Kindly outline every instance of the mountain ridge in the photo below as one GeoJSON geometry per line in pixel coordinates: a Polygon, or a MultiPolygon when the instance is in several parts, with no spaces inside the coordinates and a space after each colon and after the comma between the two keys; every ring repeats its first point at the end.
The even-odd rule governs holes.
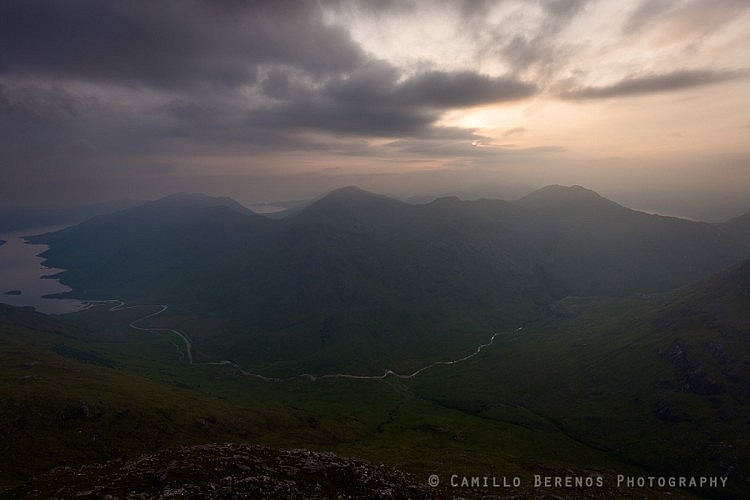
{"type": "Polygon", "coordinates": [[[218,206],[222,206],[246,215],[258,215],[251,210],[245,207],[233,199],[228,197],[214,197],[199,193],[194,193],[178,192],[146,203],[140,206],[146,209],[151,209],[155,208],[166,209],[191,209],[208,208],[218,206]]]}
{"type": "Polygon", "coordinates": [[[624,208],[625,207],[603,197],[596,192],[579,185],[566,186],[555,184],[538,189],[519,199],[515,202],[528,207],[541,208],[552,208],[562,206],[582,203],[593,204],[602,204],[611,207],[617,206],[624,208]]]}
{"type": "MultiPolygon", "coordinates": [[[[499,332],[492,346],[464,363],[440,365],[412,379],[383,384],[389,403],[369,429],[350,416],[347,398],[326,384],[347,384],[352,401],[367,400],[374,385],[362,380],[297,381],[284,386],[275,397],[296,407],[300,400],[342,413],[334,429],[317,423],[320,413],[295,417],[312,432],[377,433],[389,428],[393,441],[407,435],[422,445],[443,438],[461,448],[476,449],[487,438],[494,448],[516,439],[520,448],[537,449],[523,441],[532,435],[572,456],[581,452],[562,438],[621,461],[617,467],[636,464],[652,475],[720,475],[730,478],[728,489],[687,492],[707,496],[746,497],[750,444],[747,439],[750,381],[750,258],[733,262],[733,266],[699,280],[697,271],[679,288],[667,294],[584,297],[564,296],[575,283],[558,262],[580,257],[580,271],[625,281],[641,265],[654,276],[666,258],[695,265],[716,253],[704,243],[726,238],[729,246],[739,237],[719,226],[629,212],[621,229],[605,235],[588,234],[592,226],[605,228],[609,216],[566,214],[552,221],[513,203],[490,200],[464,201],[448,198],[424,205],[399,205],[394,218],[354,218],[359,227],[335,220],[321,231],[303,220],[280,222],[236,213],[226,207],[212,207],[159,228],[158,252],[151,241],[133,242],[144,226],[125,225],[134,230],[115,257],[133,297],[168,278],[174,282],[154,300],[169,298],[171,314],[137,324],[183,329],[193,342],[198,362],[229,359],[254,372],[276,375],[307,373],[382,374],[385,367],[406,374],[430,362],[462,358],[487,341],[487,332],[499,332]],[[499,437],[477,432],[499,424],[511,430],[499,437]],[[471,430],[446,414],[479,421],[471,430]],[[402,411],[412,402],[426,403],[402,419],[402,411]],[[683,250],[690,243],[703,245],[701,251],[683,250]],[[600,250],[612,260],[594,260],[600,250]],[[610,262],[622,264],[622,269],[603,267],[610,262]],[[583,245],[575,245],[581,236],[590,235],[583,245]],[[221,322],[228,316],[237,318],[235,323],[221,322]]],[[[23,311],[13,311],[17,328],[26,319],[57,339],[51,352],[104,369],[122,359],[82,344],[54,321],[23,311]]],[[[192,383],[235,385],[239,392],[258,391],[254,405],[275,391],[231,368],[185,365],[183,374],[195,372],[192,383]]],[[[103,405],[75,399],[62,403],[63,425],[98,425],[103,405]]],[[[117,313],[99,311],[99,319],[123,313],[119,330],[148,312],[126,309],[117,313]]],[[[11,383],[39,368],[18,362],[3,365],[19,372],[11,383]]],[[[161,357],[153,376],[179,381],[161,357]]],[[[85,254],[87,242],[65,238],[55,246],[68,245],[85,254]]],[[[544,467],[552,455],[535,450],[534,467],[544,467]]],[[[216,428],[218,419],[207,423],[184,422],[187,429],[216,428]]],[[[122,341],[98,343],[98,347],[124,349],[122,341]]],[[[88,280],[109,277],[106,265],[88,280]]],[[[163,338],[164,352],[174,355],[173,345],[163,338]]],[[[370,453],[383,449],[376,434],[370,453]]],[[[163,414],[155,419],[163,427],[168,425],[163,414]]],[[[487,464],[503,454],[494,450],[487,464]]],[[[87,334],[101,342],[101,332],[87,334]]]]}
{"type": "Polygon", "coordinates": [[[62,231],[32,239],[49,245],[48,265],[67,270],[59,275],[78,297],[171,303],[173,311],[201,310],[206,317],[222,318],[225,340],[218,349],[210,334],[198,336],[197,347],[248,366],[275,366],[275,376],[304,369],[318,372],[342,370],[382,373],[385,366],[406,372],[442,358],[447,351],[483,341],[483,332],[500,330],[525,321],[539,308],[567,295],[613,295],[665,292],[707,276],[745,257],[748,240],[720,226],[650,215],[623,207],[583,188],[554,186],[532,193],[536,201],[560,203],[572,197],[574,210],[542,210],[499,200],[463,201],[449,197],[415,206],[353,187],[336,190],[294,215],[276,220],[239,212],[201,198],[182,207],[183,195],[90,221],[62,231]]]}
{"type": "Polygon", "coordinates": [[[373,222],[398,210],[412,206],[387,196],[363,190],[356,186],[346,186],[332,191],[314,201],[294,214],[290,214],[286,219],[293,220],[309,220],[318,219],[317,222],[329,222],[325,219],[337,219],[341,221],[348,218],[361,219],[373,222]]]}

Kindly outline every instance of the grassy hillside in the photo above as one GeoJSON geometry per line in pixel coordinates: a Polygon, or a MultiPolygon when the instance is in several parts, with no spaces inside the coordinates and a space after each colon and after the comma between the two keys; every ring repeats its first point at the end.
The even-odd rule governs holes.
{"type": "Polygon", "coordinates": [[[273,221],[211,199],[172,199],[102,218],[39,239],[50,243],[50,263],[70,269],[64,276],[80,295],[129,300],[130,308],[113,311],[101,306],[66,317],[67,326],[28,312],[6,308],[5,360],[4,439],[10,481],[56,463],[83,462],[175,444],[231,440],[311,447],[388,463],[418,474],[516,474],[529,479],[542,470],[596,473],[611,478],[620,473],[728,476],[728,489],[691,491],[711,496],[743,497],[747,492],[750,352],[750,266],[748,262],[667,296],[652,292],[691,282],[747,252],[740,226],[710,225],[633,212],[582,188],[550,187],[514,204],[490,199],[468,202],[449,197],[416,207],[351,188],[334,192],[292,217],[273,221]],[[491,346],[461,363],[436,366],[415,378],[290,380],[270,384],[227,365],[207,365],[202,362],[230,359],[249,372],[286,377],[306,373],[382,374],[386,368],[407,374],[433,362],[461,359],[489,340],[491,332],[500,332],[491,346]],[[183,330],[193,342],[195,365],[187,364],[184,342],[172,333],[131,329],[133,320],[140,326],[183,330]],[[33,432],[52,418],[54,432],[33,432]],[[59,450],[40,459],[28,450],[59,450]],[[167,312],[141,320],[160,309],[158,303],[169,303],[167,312]],[[79,447],[82,435],[94,437],[91,446],[79,447]]]}
{"type": "MultiPolygon", "coordinates": [[[[5,488],[17,486],[53,466],[86,464],[151,452],[168,447],[211,442],[237,442],[260,443],[280,447],[325,450],[394,466],[413,474],[421,482],[430,474],[438,474],[447,481],[451,474],[519,475],[524,481],[517,493],[529,492],[534,473],[597,473],[612,480],[616,473],[639,471],[611,456],[569,438],[543,418],[538,428],[517,422],[490,419],[428,400],[413,392],[405,381],[301,380],[273,384],[246,377],[225,366],[185,366],[169,336],[128,331],[119,321],[131,319],[134,309],[111,313],[111,326],[81,329],[33,312],[0,305],[0,393],[2,397],[0,409],[1,486],[5,488]]],[[[453,495],[458,489],[439,490],[453,495]]]]}
{"type": "MultiPolygon", "coordinates": [[[[732,487],[723,494],[740,497],[747,493],[747,472],[750,468],[750,441],[748,437],[750,408],[750,260],[705,282],[661,298],[623,300],[570,298],[554,304],[543,318],[514,333],[497,338],[496,345],[481,356],[453,370],[436,371],[413,382],[412,389],[421,396],[484,418],[538,427],[544,418],[571,438],[661,474],[716,474],[729,476],[732,487]]],[[[705,492],[713,497],[721,492],[705,492]]]]}
{"type": "Polygon", "coordinates": [[[120,369],[120,363],[88,341],[97,333],[83,331],[38,314],[0,304],[0,475],[3,485],[13,484],[56,465],[83,463],[114,458],[174,445],[229,440],[281,440],[287,435],[292,442],[301,431],[314,442],[315,429],[308,429],[304,412],[292,412],[278,404],[258,403],[241,406],[229,404],[226,400],[185,388],[183,384],[158,382],[120,369]]]}

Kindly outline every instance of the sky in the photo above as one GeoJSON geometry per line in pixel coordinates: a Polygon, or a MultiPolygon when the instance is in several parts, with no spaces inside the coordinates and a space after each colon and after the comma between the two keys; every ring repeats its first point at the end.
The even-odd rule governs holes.
{"type": "Polygon", "coordinates": [[[484,196],[512,199],[550,183],[583,185],[631,207],[670,212],[750,210],[750,7],[748,0],[437,0],[303,1],[3,0],[0,4],[0,208],[68,205],[124,198],[150,199],[182,190],[230,196],[245,204],[310,198],[347,184],[403,198],[456,194],[468,198],[484,196]]]}

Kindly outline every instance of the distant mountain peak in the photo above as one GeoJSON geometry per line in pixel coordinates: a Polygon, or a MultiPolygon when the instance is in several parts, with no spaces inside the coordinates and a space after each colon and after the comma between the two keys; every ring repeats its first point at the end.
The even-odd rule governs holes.
{"type": "Polygon", "coordinates": [[[620,205],[603,197],[594,191],[578,185],[567,186],[559,185],[549,185],[531,193],[517,201],[521,205],[534,208],[549,208],[568,207],[585,205],[586,206],[603,206],[625,208],[620,205]]]}
{"type": "Polygon", "coordinates": [[[171,203],[194,202],[203,202],[201,203],[223,200],[230,200],[230,198],[224,197],[212,197],[202,193],[192,192],[194,193],[180,192],[170,194],[156,200],[152,201],[152,203],[171,203]]]}
{"type": "Polygon", "coordinates": [[[392,199],[387,196],[367,191],[355,185],[351,185],[339,188],[338,188],[329,192],[329,193],[325,195],[320,199],[350,200],[365,199],[392,199]]]}
{"type": "Polygon", "coordinates": [[[227,197],[214,197],[200,193],[192,193],[178,192],[147,203],[143,207],[166,208],[179,209],[202,208],[206,208],[222,206],[239,213],[249,215],[255,213],[250,210],[231,198],[227,197]]]}
{"type": "Polygon", "coordinates": [[[374,194],[359,187],[355,185],[350,185],[342,187],[333,190],[329,192],[329,195],[339,193],[343,194],[348,193],[363,193],[374,194]]]}
{"type": "Polygon", "coordinates": [[[567,186],[556,184],[548,185],[531,193],[523,198],[538,197],[544,196],[546,197],[557,196],[580,197],[602,198],[599,194],[592,190],[586,188],[580,185],[575,185],[567,186]]]}
{"type": "Polygon", "coordinates": [[[316,219],[322,221],[335,222],[350,221],[353,217],[359,219],[378,220],[399,210],[407,204],[387,196],[370,192],[355,186],[346,186],[332,191],[317,200],[302,210],[293,217],[297,219],[304,220],[316,219]]]}
{"type": "Polygon", "coordinates": [[[313,207],[333,204],[340,205],[355,206],[390,205],[402,205],[403,203],[385,195],[379,194],[364,190],[354,185],[351,185],[333,190],[316,201],[307,208],[313,208],[313,207]]]}
{"type": "Polygon", "coordinates": [[[463,202],[458,196],[445,196],[437,198],[429,204],[436,204],[453,205],[463,202]]]}

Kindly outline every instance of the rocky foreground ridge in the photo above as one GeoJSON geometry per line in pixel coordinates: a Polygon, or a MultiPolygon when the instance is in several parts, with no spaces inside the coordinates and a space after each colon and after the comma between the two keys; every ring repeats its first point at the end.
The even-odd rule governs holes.
{"type": "Polygon", "coordinates": [[[130,459],[119,459],[100,464],[77,467],[58,467],[35,479],[24,490],[17,493],[16,498],[90,498],[156,499],[185,498],[228,499],[253,498],[315,499],[340,498],[433,498],[433,493],[426,484],[420,484],[403,473],[387,467],[329,453],[314,452],[302,449],[290,450],[277,450],[261,446],[230,443],[172,448],[130,459]]]}

